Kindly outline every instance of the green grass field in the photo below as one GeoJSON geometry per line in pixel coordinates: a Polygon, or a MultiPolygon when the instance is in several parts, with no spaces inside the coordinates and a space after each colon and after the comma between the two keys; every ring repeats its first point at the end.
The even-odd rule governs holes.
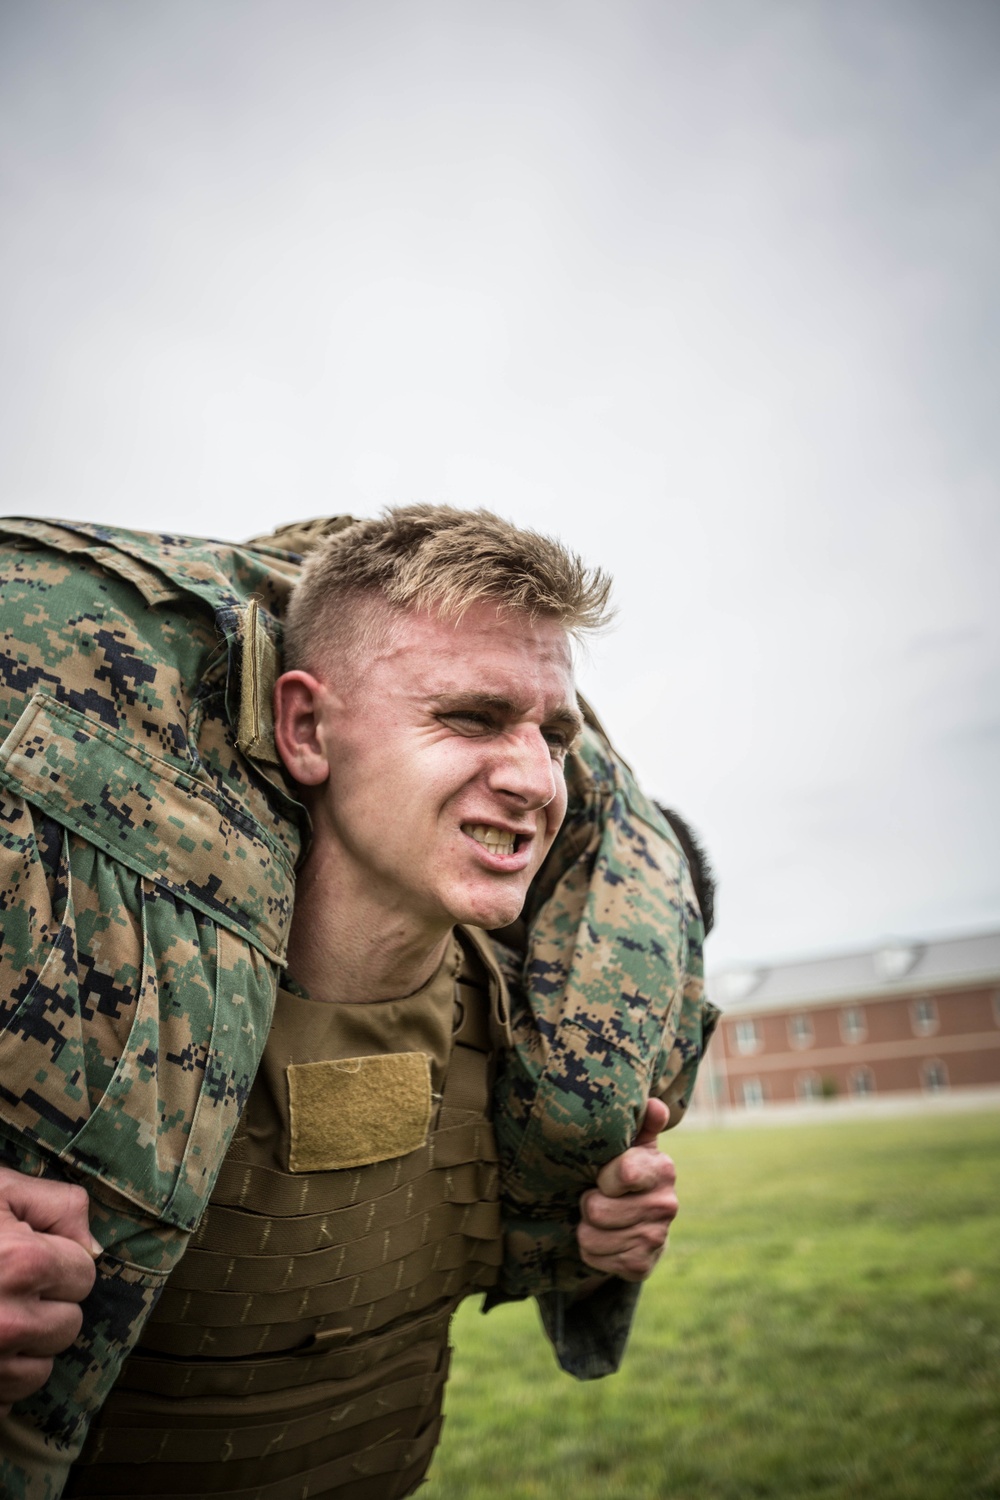
{"type": "Polygon", "coordinates": [[[681,1207],[668,1254],[645,1290],[624,1370],[607,1380],[580,1385],[557,1370],[531,1305],[502,1307],[483,1318],[472,1301],[459,1312],[443,1442],[424,1493],[431,1500],[739,1500],[749,1497],[868,1497],[892,1500],[996,1500],[1000,1495],[1000,1112],[687,1133],[682,1128],[665,1139],[678,1166],[681,1207]]]}

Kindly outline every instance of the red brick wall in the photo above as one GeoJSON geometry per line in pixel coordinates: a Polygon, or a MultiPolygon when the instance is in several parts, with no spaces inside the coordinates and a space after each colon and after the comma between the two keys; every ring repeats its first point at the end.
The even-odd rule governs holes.
{"type": "Polygon", "coordinates": [[[926,1065],[933,1062],[943,1064],[947,1088],[1000,1084],[1000,999],[994,986],[947,992],[941,989],[930,997],[908,995],[824,1004],[792,1011],[744,1012],[724,1017],[713,1045],[712,1073],[724,1081],[719,1102],[743,1106],[743,1081],[759,1079],[766,1102],[783,1102],[802,1097],[796,1088],[805,1074],[813,1074],[839,1095],[851,1094],[851,1078],[859,1068],[869,1069],[876,1095],[927,1087],[926,1065]],[[866,1029],[862,1041],[846,1042],[841,1029],[841,1014],[851,1008],[862,1011],[866,1029]],[[760,1044],[755,1052],[742,1053],[736,1045],[737,1022],[756,1020],[760,1044]],[[937,1023],[925,1032],[914,1025],[914,1001],[919,998],[933,998],[937,1023]],[[792,1041],[791,1019],[807,1014],[813,1024],[812,1044],[798,1047],[792,1041]]]}

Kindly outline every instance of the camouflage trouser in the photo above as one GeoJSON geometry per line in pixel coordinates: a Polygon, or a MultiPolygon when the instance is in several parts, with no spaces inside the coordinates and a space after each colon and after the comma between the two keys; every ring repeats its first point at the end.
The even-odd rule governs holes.
{"type": "Polygon", "coordinates": [[[213,1182],[250,1078],[235,1088],[220,1068],[210,1040],[229,1031],[265,1038],[273,999],[273,967],[247,946],[236,944],[212,922],[8,793],[0,791],[0,973],[3,977],[0,1031],[0,1162],[33,1175],[83,1183],[90,1195],[92,1232],[104,1248],[94,1289],[84,1304],[84,1325],[75,1345],[58,1358],[44,1390],[17,1404],[0,1424],[0,1493],[12,1500],[55,1500],[94,1413],[100,1408],[175,1262],[179,1260],[213,1182]],[[21,1131],[10,1121],[20,1113],[21,1131]]]}

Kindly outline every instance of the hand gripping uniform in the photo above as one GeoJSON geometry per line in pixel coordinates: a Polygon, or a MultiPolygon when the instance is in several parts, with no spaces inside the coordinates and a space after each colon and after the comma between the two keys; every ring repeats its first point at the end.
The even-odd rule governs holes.
{"type": "MultiPolygon", "coordinates": [[[[307,828],[269,736],[269,708],[285,600],[309,545],[350,519],[335,517],[241,547],[64,522],[0,522],[0,1161],[24,1171],[85,1182],[92,1199],[92,1229],[105,1248],[79,1340],[58,1360],[50,1382],[0,1424],[0,1487],[10,1496],[53,1500],[163,1285],[201,1222],[265,1049],[290,919],[294,869],[307,828]]],[[[566,1295],[584,1273],[573,1251],[577,1199],[603,1162],[629,1145],[650,1091],[667,1099],[677,1120],[715,1018],[701,991],[701,924],[688,872],[672,834],[595,727],[569,765],[570,813],[519,922],[493,946],[510,984],[512,1045],[498,1050],[494,1113],[504,1225],[503,1264],[493,1298],[536,1294],[563,1365],[584,1377],[616,1366],[629,1313],[597,1312],[566,1314],[566,1295]]]]}

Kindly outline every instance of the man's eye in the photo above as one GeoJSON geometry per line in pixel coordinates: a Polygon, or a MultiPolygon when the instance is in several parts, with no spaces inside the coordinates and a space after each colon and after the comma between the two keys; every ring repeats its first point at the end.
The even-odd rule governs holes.
{"type": "Polygon", "coordinates": [[[558,730],[544,730],[543,735],[554,755],[562,758],[567,754],[570,744],[570,738],[565,732],[558,730]]]}
{"type": "Polygon", "coordinates": [[[488,714],[476,711],[450,712],[441,716],[444,722],[466,732],[482,732],[492,727],[492,722],[488,714]]]}

